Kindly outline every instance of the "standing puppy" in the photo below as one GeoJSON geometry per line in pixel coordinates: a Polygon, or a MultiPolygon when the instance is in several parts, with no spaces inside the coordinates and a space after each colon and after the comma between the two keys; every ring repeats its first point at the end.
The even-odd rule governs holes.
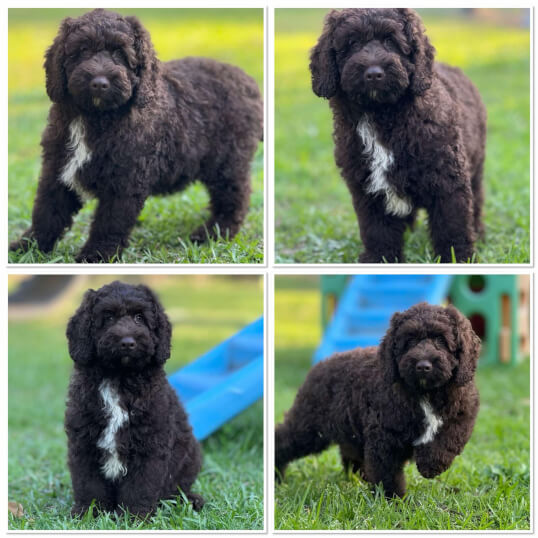
{"type": "Polygon", "coordinates": [[[371,485],[382,484],[386,497],[403,496],[405,492],[404,463],[413,457],[422,476],[432,478],[448,469],[456,456],[462,452],[471,435],[479,407],[479,397],[474,375],[480,350],[480,340],[474,332],[468,319],[452,306],[446,308],[420,303],[402,313],[394,313],[387,332],[380,346],[338,353],[314,366],[299,390],[292,407],[286,414],[284,421],[275,428],[275,467],[282,477],[288,463],[304,456],[321,452],[334,443],[339,445],[344,468],[359,473],[371,485]]]}
{"type": "Polygon", "coordinates": [[[10,244],[12,250],[28,248],[28,239],[36,240],[39,250],[49,252],[88,198],[96,197],[99,201],[87,242],[76,258],[79,262],[107,261],[127,246],[130,233],[148,196],[169,194],[183,189],[196,180],[203,182],[209,191],[212,218],[191,235],[192,241],[204,241],[208,235],[235,236],[247,213],[250,195],[250,164],[262,135],[263,106],[256,82],[237,67],[204,58],[186,58],[163,63],[157,59],[149,34],[136,17],[126,17],[98,8],[76,19],[66,18],[45,58],[46,84],[47,93],[53,102],[41,143],[43,148],[42,169],[32,215],[32,223],[21,239],[10,244]]]}
{"type": "Polygon", "coordinates": [[[403,262],[403,236],[406,226],[414,222],[417,208],[427,209],[435,253],[445,262],[452,262],[452,250],[457,261],[464,262],[472,257],[475,239],[484,232],[481,216],[483,201],[482,178],[485,153],[486,127],[486,111],[476,88],[460,70],[434,61],[434,49],[425,34],[421,19],[411,9],[346,9],[331,11],[326,17],[324,30],[311,54],[312,88],[317,95],[329,99],[334,119],[335,158],[350,191],[365,249],[358,259],[363,263],[403,262]]]}
{"type": "Polygon", "coordinates": [[[156,296],[145,286],[131,286],[116,281],[96,291],[89,289],[67,328],[69,351],[74,363],[69,389],[65,419],[65,425],[68,441],[68,463],[71,474],[75,502],[72,511],[73,515],[84,514],[94,500],[99,509],[110,511],[120,508],[143,517],[153,512],[161,499],[176,498],[182,491],[197,511],[205,504],[201,496],[190,491],[200,470],[202,458],[199,444],[194,437],[184,409],[166,378],[163,366],[170,354],[171,326],[156,296]]]}

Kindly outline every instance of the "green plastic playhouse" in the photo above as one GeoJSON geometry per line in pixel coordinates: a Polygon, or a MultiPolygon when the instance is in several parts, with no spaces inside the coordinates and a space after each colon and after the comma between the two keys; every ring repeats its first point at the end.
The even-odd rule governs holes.
{"type": "Polygon", "coordinates": [[[459,275],[454,277],[450,290],[450,300],[460,311],[470,319],[474,329],[482,340],[482,351],[480,359],[481,364],[492,364],[499,361],[514,364],[529,354],[529,325],[528,312],[529,296],[528,281],[524,276],[506,275],[459,275]]]}

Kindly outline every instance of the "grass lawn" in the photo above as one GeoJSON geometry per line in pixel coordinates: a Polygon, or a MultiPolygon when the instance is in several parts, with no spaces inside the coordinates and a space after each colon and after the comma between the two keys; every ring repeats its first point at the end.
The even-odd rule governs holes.
{"type": "MultiPolygon", "coordinates": [[[[105,276],[87,278],[78,289],[50,312],[35,319],[9,321],[9,500],[23,504],[25,515],[21,518],[9,517],[9,529],[63,529],[263,529],[263,404],[258,402],[226,424],[202,443],[205,464],[192,490],[203,495],[207,502],[199,514],[189,506],[167,501],[149,521],[122,519],[116,521],[107,513],[94,519],[89,516],[80,521],[71,519],[69,512],[73,501],[70,478],[66,463],[66,438],[62,427],[66,392],[72,364],[68,355],[65,331],[67,320],[79,304],[83,292],[89,287],[96,288],[110,281],[115,277],[105,276]]],[[[158,292],[173,325],[172,355],[165,369],[170,373],[192,360],[263,313],[262,285],[260,277],[210,277],[169,276],[165,277],[127,277],[120,280],[138,283],[142,280],[158,292]]]]}
{"type": "MultiPolygon", "coordinates": [[[[530,399],[529,394],[530,366],[527,360],[517,367],[483,367],[478,370],[477,380],[481,396],[481,407],[473,434],[464,451],[447,471],[433,480],[427,480],[420,476],[413,462],[405,470],[408,488],[406,499],[387,501],[379,491],[372,495],[366,484],[355,476],[344,474],[337,449],[333,447],[320,455],[307,457],[290,464],[283,483],[275,486],[275,529],[300,529],[469,530],[530,529],[530,399]]],[[[279,276],[275,285],[275,423],[281,422],[309,368],[312,355],[321,338],[320,317],[320,294],[316,279],[279,276]]]]}
{"type": "MultiPolygon", "coordinates": [[[[45,75],[42,67],[45,50],[52,42],[61,20],[66,16],[76,17],[86,11],[81,9],[9,9],[9,80],[8,174],[9,184],[9,240],[16,239],[29,226],[40,168],[40,138],[45,125],[50,102],[45,90],[45,75]]],[[[199,182],[180,193],[165,197],[152,197],[148,199],[122,258],[125,263],[263,263],[263,144],[260,144],[252,165],[252,192],[250,209],[241,232],[231,241],[222,239],[199,246],[190,242],[189,234],[207,219],[209,198],[204,187],[199,182]]],[[[159,58],[164,61],[187,56],[206,56],[237,65],[255,78],[263,92],[263,9],[130,9],[117,11],[138,16],[150,33],[159,58]]],[[[87,204],[76,218],[73,226],[50,254],[42,254],[35,246],[28,253],[9,254],[9,263],[74,263],[74,257],[84,244],[96,205],[94,201],[87,204]]]]}
{"type": "MultiPolygon", "coordinates": [[[[325,10],[277,9],[275,19],[275,233],[276,261],[280,263],[355,263],[362,246],[349,193],[333,161],[332,118],[327,101],[315,96],[311,89],[308,54],[321,32],[325,10]]],[[[476,261],[480,263],[529,263],[530,259],[530,114],[529,101],[530,89],[529,30],[510,26],[498,27],[482,22],[449,17],[440,19],[437,10],[421,10],[428,35],[437,50],[438,59],[461,67],[478,87],[488,110],[488,133],[485,181],[486,198],[484,212],[487,239],[478,243],[476,261]]],[[[429,263],[436,262],[429,237],[425,212],[420,212],[415,231],[407,231],[404,252],[408,263],[429,263]]]]}

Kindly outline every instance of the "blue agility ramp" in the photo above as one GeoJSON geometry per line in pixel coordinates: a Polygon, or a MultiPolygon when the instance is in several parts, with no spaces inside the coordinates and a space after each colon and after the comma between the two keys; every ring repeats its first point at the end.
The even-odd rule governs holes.
{"type": "Polygon", "coordinates": [[[314,364],[335,352],[348,350],[357,347],[378,346],[389,325],[390,318],[394,312],[404,310],[419,302],[425,301],[432,304],[440,304],[447,294],[451,283],[451,276],[445,275],[358,275],[351,278],[338,303],[333,316],[327,327],[321,343],[313,357],[314,364]]]}
{"type": "Polygon", "coordinates": [[[196,438],[201,441],[229,420],[263,396],[263,372],[264,334],[263,317],[261,317],[191,363],[169,376],[169,382],[176,391],[185,407],[196,438]]]}

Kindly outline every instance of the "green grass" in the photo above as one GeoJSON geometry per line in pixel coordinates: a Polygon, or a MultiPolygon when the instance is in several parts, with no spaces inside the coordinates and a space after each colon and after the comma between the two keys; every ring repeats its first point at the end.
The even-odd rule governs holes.
{"type": "MultiPolygon", "coordinates": [[[[69,512],[72,502],[71,484],[66,464],[66,440],[63,428],[63,417],[68,380],[72,364],[67,352],[65,324],[79,303],[83,291],[89,287],[95,288],[117,277],[104,276],[87,279],[76,291],[53,310],[37,319],[19,320],[11,319],[9,325],[9,499],[23,505],[25,514],[22,518],[9,518],[9,529],[70,529],[263,529],[263,404],[258,402],[227,423],[202,443],[204,463],[193,490],[203,495],[207,503],[199,514],[189,506],[171,501],[162,504],[156,514],[147,521],[123,519],[115,520],[107,513],[95,518],[87,517],[81,521],[70,519],[69,512]]],[[[173,325],[172,355],[166,366],[167,372],[171,373],[209,349],[261,314],[263,310],[262,286],[260,277],[207,277],[169,276],[165,277],[125,277],[120,280],[135,282],[144,281],[159,293],[173,325]]]]}
{"type": "MultiPolygon", "coordinates": [[[[16,239],[29,226],[40,168],[40,137],[45,125],[50,102],[45,91],[43,63],[44,52],[52,42],[62,18],[81,14],[86,10],[45,9],[10,9],[8,42],[9,108],[8,142],[9,240],[16,239]]],[[[180,193],[165,197],[152,197],[148,199],[122,258],[124,263],[263,263],[263,144],[261,144],[252,163],[252,193],[249,213],[239,234],[232,241],[222,238],[199,246],[190,242],[188,235],[208,218],[209,197],[200,182],[180,193]]],[[[134,9],[118,11],[138,16],[151,34],[159,58],[164,61],[190,55],[206,56],[237,65],[254,77],[263,89],[263,13],[261,9],[165,9],[161,10],[134,9]]],[[[35,245],[26,253],[9,253],[9,263],[73,263],[75,256],[86,240],[95,206],[93,202],[86,205],[76,218],[73,226],[50,254],[42,254],[35,245]]]]}
{"type": "MultiPolygon", "coordinates": [[[[275,229],[276,261],[280,263],[354,263],[363,247],[358,234],[358,228],[349,193],[334,162],[332,134],[332,118],[327,101],[316,97],[311,90],[308,66],[308,53],[320,34],[325,10],[276,9],[275,23],[275,229]]],[[[484,178],[486,197],[484,212],[486,239],[477,243],[476,262],[481,263],[530,263],[530,105],[530,40],[528,28],[496,27],[486,23],[452,18],[440,18],[437,13],[421,10],[427,32],[436,48],[438,59],[461,67],[478,87],[488,110],[487,153],[484,178]]],[[[436,261],[428,234],[426,213],[421,211],[414,231],[406,232],[404,253],[408,263],[431,263],[436,261]]]]}
{"type": "MultiPolygon", "coordinates": [[[[433,480],[427,480],[420,476],[412,462],[405,470],[408,487],[406,499],[387,501],[378,489],[373,495],[365,483],[353,475],[346,476],[342,469],[337,449],[333,447],[320,455],[307,457],[289,465],[284,482],[275,486],[275,528],[297,530],[327,529],[442,530],[506,530],[530,528],[530,364],[528,359],[516,367],[479,367],[477,380],[481,396],[481,407],[473,434],[464,451],[447,471],[433,480]]],[[[275,285],[275,423],[280,422],[292,403],[298,388],[305,378],[313,352],[320,340],[320,294],[315,280],[305,281],[293,277],[279,276],[275,285]]]]}

